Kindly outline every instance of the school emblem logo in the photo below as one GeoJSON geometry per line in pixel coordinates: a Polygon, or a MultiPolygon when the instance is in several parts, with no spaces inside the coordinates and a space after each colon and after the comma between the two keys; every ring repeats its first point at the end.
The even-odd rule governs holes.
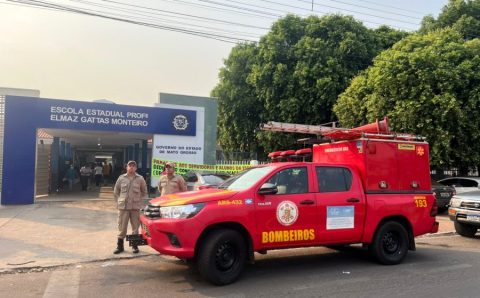
{"type": "Polygon", "coordinates": [[[183,115],[180,114],[180,115],[175,116],[172,123],[173,123],[174,128],[177,130],[184,130],[188,127],[189,123],[187,117],[183,115]]]}
{"type": "Polygon", "coordinates": [[[285,226],[289,226],[295,223],[298,217],[298,209],[294,202],[288,201],[283,201],[278,205],[276,213],[277,217],[277,219],[281,224],[285,226]]]}

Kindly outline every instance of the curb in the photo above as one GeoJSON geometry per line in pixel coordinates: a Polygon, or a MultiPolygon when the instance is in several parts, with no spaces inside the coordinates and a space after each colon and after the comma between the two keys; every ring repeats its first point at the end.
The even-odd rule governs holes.
{"type": "Polygon", "coordinates": [[[25,273],[42,272],[60,268],[67,268],[84,264],[90,264],[103,262],[110,261],[120,260],[124,260],[154,256],[160,254],[143,254],[141,255],[133,256],[117,257],[101,259],[71,263],[56,265],[37,266],[25,267],[17,267],[4,269],[0,269],[0,276],[8,274],[25,273]]]}
{"type": "Polygon", "coordinates": [[[431,234],[427,234],[419,237],[417,238],[431,238],[447,236],[450,236],[459,235],[454,231],[450,232],[444,232],[431,234]]]}

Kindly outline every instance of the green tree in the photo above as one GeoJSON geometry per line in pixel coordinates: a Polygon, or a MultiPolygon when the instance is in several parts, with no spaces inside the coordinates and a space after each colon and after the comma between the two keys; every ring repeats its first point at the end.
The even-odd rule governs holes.
{"type": "Polygon", "coordinates": [[[351,17],[336,15],[302,18],[291,14],[273,24],[269,33],[262,37],[258,45],[249,44],[237,46],[233,49],[220,72],[220,81],[211,94],[219,99],[219,142],[225,151],[244,151],[261,153],[296,147],[296,138],[303,137],[295,134],[273,133],[255,130],[262,123],[269,121],[308,124],[320,124],[337,120],[332,113],[332,107],[338,96],[349,85],[352,78],[372,64],[372,59],[380,52],[390,47],[396,42],[404,37],[406,33],[383,26],[373,31],[351,17]]]}
{"type": "MultiPolygon", "coordinates": [[[[349,84],[352,78],[372,63],[372,59],[382,50],[390,46],[406,34],[384,27],[377,30],[371,30],[351,17],[335,15],[321,17],[313,16],[304,19],[293,15],[289,15],[275,23],[269,33],[260,40],[258,58],[248,79],[255,88],[258,97],[264,108],[262,119],[273,121],[308,124],[321,124],[337,120],[332,112],[332,108],[338,96],[349,84]]],[[[258,138],[261,144],[269,151],[281,148],[292,147],[299,135],[258,132],[258,138]]]]}
{"type": "Polygon", "coordinates": [[[224,66],[220,71],[219,77],[220,82],[210,94],[218,99],[219,112],[218,117],[218,141],[225,152],[255,152],[259,150],[255,134],[255,130],[261,121],[260,116],[263,109],[256,97],[254,87],[249,84],[246,79],[251,70],[256,57],[257,47],[253,44],[239,44],[233,48],[228,58],[224,62],[224,66]]]}
{"type": "Polygon", "coordinates": [[[431,16],[424,17],[419,33],[425,33],[436,30],[451,27],[461,33],[465,39],[472,39],[480,37],[480,0],[449,0],[449,2],[443,9],[437,19],[431,16]]]}
{"type": "Polygon", "coordinates": [[[480,39],[466,41],[460,33],[452,28],[423,35],[418,34],[408,37],[394,45],[392,49],[382,52],[375,60],[374,65],[353,80],[351,85],[340,96],[334,110],[342,125],[351,127],[373,121],[388,115],[394,130],[415,133],[427,137],[431,147],[431,161],[433,166],[454,165],[463,166],[480,164],[480,55],[480,39]]]}

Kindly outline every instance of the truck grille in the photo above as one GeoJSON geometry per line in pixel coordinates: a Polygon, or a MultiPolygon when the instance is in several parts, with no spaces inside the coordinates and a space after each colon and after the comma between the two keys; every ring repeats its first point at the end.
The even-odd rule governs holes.
{"type": "Polygon", "coordinates": [[[150,204],[148,205],[147,205],[143,212],[145,216],[152,219],[158,218],[162,217],[160,215],[160,207],[158,206],[154,206],[150,204]]]}
{"type": "Polygon", "coordinates": [[[468,209],[476,210],[480,210],[480,202],[462,202],[461,205],[461,207],[468,209]]]}

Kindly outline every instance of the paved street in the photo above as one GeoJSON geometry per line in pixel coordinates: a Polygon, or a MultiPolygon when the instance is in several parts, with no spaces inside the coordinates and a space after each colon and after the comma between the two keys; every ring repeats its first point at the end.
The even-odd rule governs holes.
{"type": "Polygon", "coordinates": [[[454,235],[455,236],[426,237],[418,240],[418,251],[409,253],[405,263],[395,266],[384,266],[371,262],[365,251],[359,248],[339,252],[324,248],[301,249],[269,252],[266,256],[258,255],[256,264],[249,266],[239,281],[231,285],[218,287],[203,282],[195,271],[175,258],[156,255],[127,260],[113,260],[76,265],[26,274],[3,274],[0,279],[0,297],[180,297],[387,297],[478,297],[478,292],[480,261],[480,237],[469,239],[454,235]]]}
{"type": "Polygon", "coordinates": [[[357,247],[339,252],[324,248],[313,248],[270,252],[266,255],[256,255],[256,264],[248,266],[242,278],[234,284],[223,287],[216,287],[202,281],[196,271],[173,257],[161,256],[148,247],[142,246],[140,255],[133,255],[129,249],[120,255],[113,255],[116,233],[116,215],[111,188],[98,188],[86,194],[66,194],[48,197],[28,206],[1,206],[0,214],[0,297],[227,297],[275,297],[288,296],[311,297],[405,297],[409,296],[426,297],[476,297],[479,281],[477,274],[480,268],[480,237],[469,239],[455,235],[452,223],[444,213],[436,218],[440,223],[440,233],[417,238],[417,252],[410,252],[404,264],[396,266],[381,266],[371,261],[365,251],[357,247]]]}

